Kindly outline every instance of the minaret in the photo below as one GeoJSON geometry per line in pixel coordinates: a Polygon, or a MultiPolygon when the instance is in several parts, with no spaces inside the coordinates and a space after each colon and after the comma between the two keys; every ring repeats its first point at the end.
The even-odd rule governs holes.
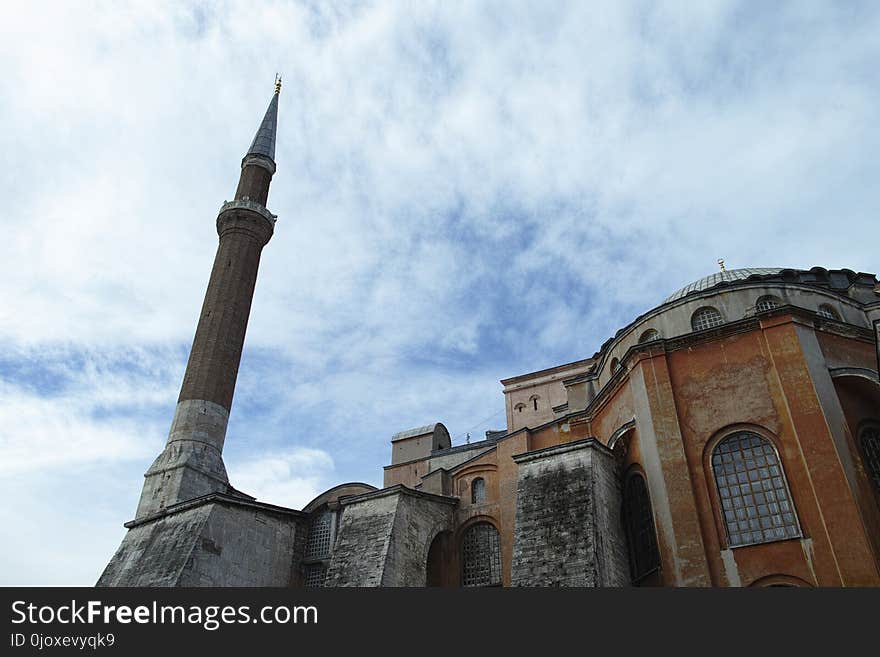
{"type": "Polygon", "coordinates": [[[266,207],[270,183],[276,168],[274,160],[278,102],[282,81],[277,77],[274,94],[249,150],[242,160],[240,178],[234,200],[223,203],[216,221],[219,243],[166,447],[149,468],[135,518],[141,518],[158,513],[168,506],[215,492],[231,492],[222,456],[224,441],[262,249],[272,236],[276,217],[266,207]]]}

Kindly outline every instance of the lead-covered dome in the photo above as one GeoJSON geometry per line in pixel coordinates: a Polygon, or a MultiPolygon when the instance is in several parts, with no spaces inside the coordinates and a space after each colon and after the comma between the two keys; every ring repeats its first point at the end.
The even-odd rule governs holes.
{"type": "Polygon", "coordinates": [[[723,283],[728,283],[745,280],[752,276],[763,276],[777,274],[784,270],[782,268],[743,268],[717,272],[702,278],[676,291],[665,299],[664,304],[683,297],[693,292],[697,292],[709,289],[723,283]]]}

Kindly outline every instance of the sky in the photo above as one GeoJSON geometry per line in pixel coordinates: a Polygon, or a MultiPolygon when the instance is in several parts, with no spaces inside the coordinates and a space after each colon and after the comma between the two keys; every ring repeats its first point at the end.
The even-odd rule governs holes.
{"type": "Polygon", "coordinates": [[[877,229],[880,212],[880,4],[871,2],[310,2],[84,2],[0,4],[0,190],[4,203],[0,260],[0,585],[92,585],[114,552],[135,512],[144,473],[165,443],[215,251],[217,211],[234,194],[241,162],[271,97],[276,71],[283,74],[274,177],[267,206],[279,219],[263,254],[223,456],[232,484],[266,502],[300,508],[325,489],[348,480],[381,485],[393,432],[441,420],[457,445],[506,426],[500,379],[591,356],[615,331],[689,282],[716,271],[721,257],[729,267],[823,267],[878,273],[877,229]]]}

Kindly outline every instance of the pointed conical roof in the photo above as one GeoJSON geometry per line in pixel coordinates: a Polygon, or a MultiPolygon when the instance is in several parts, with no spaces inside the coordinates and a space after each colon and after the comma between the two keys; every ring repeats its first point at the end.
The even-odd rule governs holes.
{"type": "Polygon", "coordinates": [[[248,151],[247,155],[261,155],[269,158],[274,162],[277,120],[278,102],[279,94],[277,89],[271,100],[261,124],[248,151]]]}

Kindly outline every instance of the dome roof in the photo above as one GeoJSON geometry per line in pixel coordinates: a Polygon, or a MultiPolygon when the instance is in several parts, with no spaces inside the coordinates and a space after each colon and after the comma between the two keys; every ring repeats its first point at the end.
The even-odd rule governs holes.
{"type": "Polygon", "coordinates": [[[744,268],[717,272],[693,282],[675,292],[665,299],[663,303],[667,303],[679,299],[693,292],[697,292],[709,289],[721,283],[728,283],[745,280],[752,276],[763,276],[777,274],[784,270],[782,268],[744,268]]]}

